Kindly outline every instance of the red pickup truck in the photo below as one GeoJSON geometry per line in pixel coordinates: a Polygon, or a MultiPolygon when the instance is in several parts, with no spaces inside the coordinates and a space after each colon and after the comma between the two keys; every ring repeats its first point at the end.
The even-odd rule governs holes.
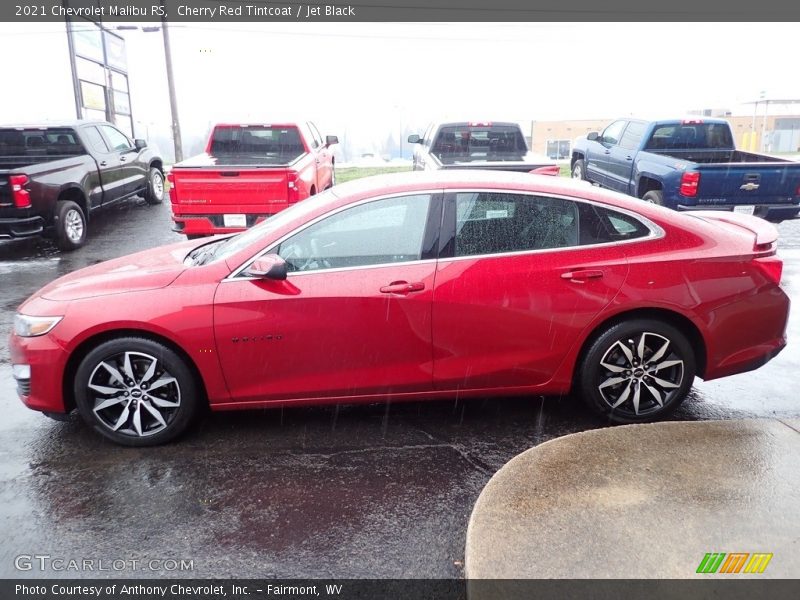
{"type": "Polygon", "coordinates": [[[218,124],[212,130],[205,153],[187,159],[174,165],[168,177],[171,187],[170,196],[176,231],[190,238],[244,230],[291,205],[335,184],[334,158],[330,146],[339,142],[337,136],[327,136],[324,140],[312,122],[274,124],[218,124]]]}

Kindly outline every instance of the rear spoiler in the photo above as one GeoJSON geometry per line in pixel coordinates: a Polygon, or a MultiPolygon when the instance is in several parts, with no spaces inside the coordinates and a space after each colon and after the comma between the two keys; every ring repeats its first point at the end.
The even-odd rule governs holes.
{"type": "Polygon", "coordinates": [[[755,238],[753,251],[759,251],[770,250],[777,240],[779,235],[776,227],[772,224],[758,217],[725,211],[703,211],[694,214],[698,217],[710,221],[719,221],[737,226],[747,230],[753,234],[755,238]]]}

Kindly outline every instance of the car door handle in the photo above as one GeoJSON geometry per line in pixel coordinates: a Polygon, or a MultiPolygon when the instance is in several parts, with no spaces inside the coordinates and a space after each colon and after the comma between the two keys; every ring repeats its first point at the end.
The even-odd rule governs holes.
{"type": "Polygon", "coordinates": [[[625,159],[627,161],[631,161],[633,160],[632,156],[626,156],[625,159]]]}
{"type": "Polygon", "coordinates": [[[573,282],[580,283],[592,279],[598,279],[603,277],[603,272],[600,270],[585,269],[587,270],[579,270],[566,272],[561,274],[561,278],[569,280],[573,282]]]}
{"type": "Polygon", "coordinates": [[[397,294],[404,295],[413,292],[421,291],[425,289],[425,284],[422,282],[409,283],[405,281],[396,281],[380,288],[380,293],[393,294],[397,294]]]}
{"type": "Polygon", "coordinates": [[[612,152],[609,150],[605,150],[604,153],[606,155],[608,155],[612,152]]]}
{"type": "Polygon", "coordinates": [[[127,158],[123,156],[119,156],[121,157],[119,158],[120,162],[126,162],[127,158]]]}
{"type": "Polygon", "coordinates": [[[99,163],[99,166],[103,167],[107,166],[107,162],[104,160],[99,163]]]}

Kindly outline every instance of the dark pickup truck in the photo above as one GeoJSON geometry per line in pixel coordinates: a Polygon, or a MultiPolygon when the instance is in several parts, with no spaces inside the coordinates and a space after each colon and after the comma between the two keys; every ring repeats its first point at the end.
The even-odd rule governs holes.
{"type": "Polygon", "coordinates": [[[758,216],[776,222],[797,217],[800,207],[800,163],[770,156],[740,151],[735,148],[730,125],[723,119],[690,118],[652,121],[621,119],[612,123],[600,134],[594,132],[576,141],[572,151],[571,168],[573,178],[587,180],[598,185],[677,210],[725,210],[758,216]]]}
{"type": "Polygon", "coordinates": [[[413,163],[413,170],[470,169],[482,169],[527,172],[536,172],[541,174],[556,175],[560,172],[558,165],[548,158],[530,153],[519,125],[512,122],[449,122],[431,124],[423,135],[410,135],[407,142],[414,144],[413,163]]]}
{"type": "Polygon", "coordinates": [[[135,195],[143,195],[149,204],[162,203],[164,196],[163,161],[142,139],[132,140],[113,125],[105,122],[75,121],[71,123],[0,126],[0,238],[16,238],[53,234],[60,249],[71,250],[81,246],[86,242],[90,213],[135,195]]]}

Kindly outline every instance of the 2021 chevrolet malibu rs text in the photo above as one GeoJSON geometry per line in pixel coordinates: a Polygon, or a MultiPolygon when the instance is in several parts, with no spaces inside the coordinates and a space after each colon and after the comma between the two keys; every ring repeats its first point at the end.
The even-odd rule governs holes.
{"type": "Polygon", "coordinates": [[[243,233],[152,249],[79,270],[45,286],[19,307],[10,341],[12,363],[20,397],[27,406],[55,417],[76,409],[94,429],[117,443],[140,446],[167,442],[184,431],[204,406],[220,410],[341,403],[573,393],[614,423],[635,423],[667,417],[684,400],[696,376],[713,379],[758,368],[783,349],[790,301],[780,286],[782,262],[776,254],[777,230],[770,224],[753,216],[709,211],[683,214],[564,178],[499,172],[459,171],[382,176],[348,183],[298,203],[243,233]]]}

